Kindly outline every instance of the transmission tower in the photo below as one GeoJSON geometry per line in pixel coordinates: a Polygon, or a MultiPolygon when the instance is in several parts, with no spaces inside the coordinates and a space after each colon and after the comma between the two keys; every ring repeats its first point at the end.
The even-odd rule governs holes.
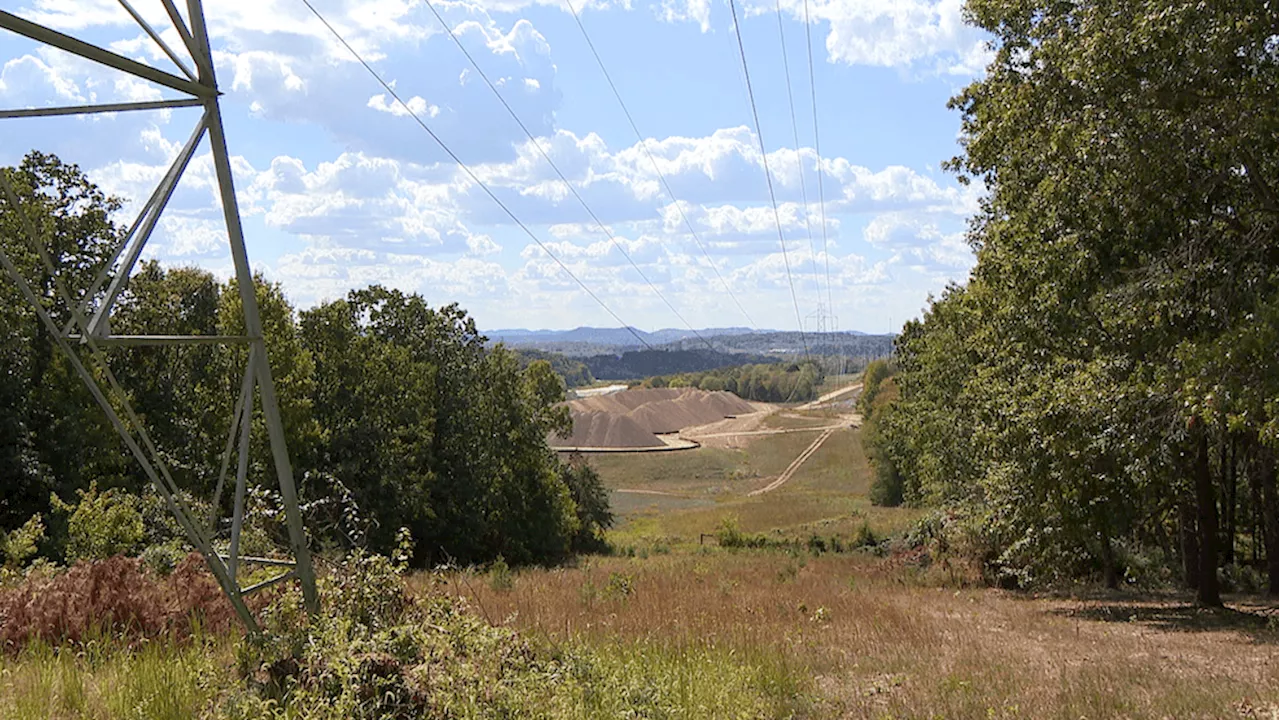
{"type": "Polygon", "coordinates": [[[259,629],[243,598],[251,592],[291,578],[299,579],[307,608],[318,610],[318,596],[263,333],[253,278],[248,260],[221,115],[218,89],[201,0],[186,0],[186,18],[171,0],[159,0],[182,44],[176,52],[126,0],[118,2],[182,74],[176,75],[0,10],[0,28],[163,87],[179,97],[156,101],[0,110],[0,119],[44,117],[202,107],[203,111],[187,141],[92,284],[76,297],[66,286],[7,176],[0,172],[0,200],[22,220],[25,239],[53,278],[59,299],[71,310],[71,319],[60,328],[45,305],[0,245],[0,264],[69,361],[165,501],[193,546],[199,550],[248,631],[259,629]],[[111,312],[189,162],[206,135],[214,166],[243,315],[245,334],[232,336],[113,335],[110,329],[111,312]],[[213,503],[214,517],[202,522],[186,503],[161,454],[108,366],[103,349],[118,346],[176,346],[203,344],[247,346],[247,362],[229,429],[213,503]],[[256,397],[265,423],[293,555],[293,561],[241,556],[238,548],[244,519],[250,424],[256,397]],[[219,501],[233,450],[238,451],[229,552],[218,554],[213,544],[219,501]],[[284,567],[283,573],[246,587],[239,582],[239,567],[247,563],[284,567]]]}

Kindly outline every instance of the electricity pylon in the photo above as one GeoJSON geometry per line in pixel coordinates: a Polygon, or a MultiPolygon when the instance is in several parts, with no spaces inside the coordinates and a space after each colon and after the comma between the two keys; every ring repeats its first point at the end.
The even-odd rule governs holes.
{"type": "Polygon", "coordinates": [[[252,273],[249,265],[220,110],[218,89],[201,0],[187,0],[185,20],[173,0],[159,0],[182,44],[177,53],[126,0],[118,2],[183,74],[175,75],[0,10],[0,28],[179,93],[179,98],[155,101],[0,110],[0,119],[127,112],[194,107],[204,110],[191,135],[90,287],[76,299],[65,285],[7,176],[0,172],[0,200],[20,219],[25,239],[54,280],[57,296],[71,311],[72,318],[61,327],[0,245],[0,265],[13,281],[115,427],[193,544],[201,553],[246,628],[255,633],[259,629],[243,598],[246,594],[296,576],[300,582],[307,608],[318,610],[318,596],[263,333],[252,273]],[[245,334],[232,336],[113,335],[110,329],[110,315],[178,182],[206,134],[214,165],[243,314],[245,334]],[[206,526],[196,518],[180,492],[162,456],[106,362],[102,349],[115,346],[176,346],[199,344],[248,346],[247,361],[228,434],[213,503],[214,515],[206,526]],[[293,561],[240,556],[239,544],[244,514],[250,423],[256,394],[265,424],[286,517],[293,561]],[[218,506],[232,451],[239,445],[229,553],[218,554],[212,544],[218,506]],[[280,575],[244,588],[238,580],[238,567],[247,562],[289,568],[280,575]],[[97,375],[85,363],[86,357],[97,375]]]}

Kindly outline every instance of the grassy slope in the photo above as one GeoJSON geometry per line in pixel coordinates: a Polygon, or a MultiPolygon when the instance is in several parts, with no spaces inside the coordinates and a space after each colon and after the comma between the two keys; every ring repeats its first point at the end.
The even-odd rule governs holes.
{"type": "MultiPolygon", "coordinates": [[[[732,514],[746,531],[793,537],[852,533],[864,520],[881,532],[913,522],[913,511],[872,508],[865,497],[870,472],[855,431],[841,431],[830,439],[786,486],[759,498],[744,498],[746,490],[765,484],[813,439],[810,433],[764,437],[744,449],[593,458],[609,485],[677,493],[660,512],[640,502],[625,514],[613,540],[642,548],[637,557],[589,557],[570,567],[523,570],[513,576],[464,572],[442,577],[420,573],[408,582],[419,593],[447,592],[463,597],[488,624],[512,628],[565,668],[560,681],[529,697],[521,716],[568,718],[660,717],[685,718],[1166,718],[1271,717],[1278,688],[1274,603],[1241,604],[1225,612],[1196,611],[1180,595],[1146,596],[1124,592],[1081,599],[1038,597],[970,587],[965,567],[935,566],[924,571],[862,553],[834,555],[776,551],[733,551],[697,546],[698,537],[732,514]]],[[[214,637],[182,646],[158,640],[131,651],[104,643],[56,652],[42,645],[0,660],[0,717],[151,718],[224,717],[226,687],[234,684],[232,637],[214,637]]],[[[462,717],[491,717],[480,697],[462,717]]]]}
{"type": "Polygon", "coordinates": [[[1276,637],[1256,605],[1247,613],[1200,614],[1174,599],[1121,595],[1090,600],[1040,598],[983,589],[949,587],[946,570],[917,574],[864,555],[789,555],[777,552],[704,550],[626,558],[593,558],[574,570],[532,570],[519,574],[509,588],[495,588],[478,576],[454,589],[479,600],[492,616],[535,636],[590,646],[713,647],[735,658],[773,657],[789,678],[799,669],[816,699],[806,711],[814,718],[1186,718],[1269,717],[1277,691],[1276,637]]]}
{"type": "Polygon", "coordinates": [[[701,533],[713,533],[725,517],[735,516],[744,531],[803,538],[816,531],[823,535],[852,533],[865,519],[879,535],[901,529],[913,522],[920,513],[907,509],[874,508],[866,498],[870,472],[856,429],[835,432],[799,470],[787,485],[758,497],[746,497],[747,492],[764,485],[778,474],[815,439],[817,433],[793,433],[759,437],[742,450],[706,448],[676,453],[595,456],[590,459],[608,487],[670,492],[678,497],[615,493],[613,497],[621,522],[611,537],[617,544],[697,542],[701,533]]]}

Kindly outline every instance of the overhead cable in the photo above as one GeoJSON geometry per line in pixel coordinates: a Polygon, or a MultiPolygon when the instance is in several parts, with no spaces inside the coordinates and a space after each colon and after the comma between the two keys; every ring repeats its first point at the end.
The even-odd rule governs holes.
{"type": "Polygon", "coordinates": [[[680,215],[691,236],[708,262],[723,288],[753,329],[759,330],[754,320],[736,296],[712,259],[684,209],[682,204],[674,194],[666,177],[648,146],[647,140],[640,131],[638,127],[588,33],[572,0],[565,0],[585,40],[634,133],[638,143],[649,159],[664,189],[680,215]]]}
{"type": "Polygon", "coordinates": [[[780,243],[797,322],[806,359],[808,359],[809,351],[792,275],[771,175],[768,166],[767,153],[760,125],[757,108],[752,87],[737,13],[735,0],[728,0],[733,16],[733,22],[754,122],[761,153],[761,157],[780,243]]]}
{"type": "MultiPolygon", "coordinates": [[[[811,267],[818,296],[818,304],[821,309],[822,288],[817,269],[813,235],[810,221],[803,161],[801,157],[801,149],[786,47],[786,42],[780,0],[775,0],[782,60],[787,92],[799,178],[805,226],[810,252],[811,267]]],[[[821,312],[819,312],[819,321],[821,321],[821,312]]]]}
{"type": "Polygon", "coordinates": [[[538,238],[461,159],[409,106],[399,95],[389,83],[382,78],[312,4],[310,0],[301,0],[329,31],[384,89],[436,143],[505,213],[532,240],[603,309],[648,349],[654,349],[634,328],[626,323],[598,296],[559,259],[551,249],[538,238]]]}
{"type": "Polygon", "coordinates": [[[569,190],[599,227],[611,243],[624,257],[650,288],[685,326],[714,353],[715,349],[685,318],[645,274],[627,251],[616,239],[611,231],[589,206],[578,191],[561,170],[499,91],[437,10],[431,0],[423,1],[495,96],[526,135],[531,143],[553,169],[565,186],[569,190]]]}
{"type": "Polygon", "coordinates": [[[806,46],[808,57],[809,74],[814,132],[814,146],[817,157],[817,170],[822,241],[826,274],[826,280],[828,303],[828,310],[834,313],[834,306],[832,302],[830,267],[830,257],[828,249],[828,241],[823,180],[823,168],[818,119],[815,74],[814,69],[808,0],[804,0],[804,17],[806,32],[806,46]]]}

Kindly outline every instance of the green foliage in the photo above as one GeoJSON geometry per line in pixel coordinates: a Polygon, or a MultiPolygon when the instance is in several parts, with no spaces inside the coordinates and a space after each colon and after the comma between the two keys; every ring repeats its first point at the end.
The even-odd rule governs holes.
{"type": "Polygon", "coordinates": [[[723,390],[736,394],[744,399],[765,402],[801,402],[817,399],[817,389],[825,376],[820,363],[814,361],[799,365],[788,363],[741,365],[700,372],[685,373],[676,375],[650,377],[641,382],[641,387],[692,387],[707,390],[723,390]]]}
{"type": "Polygon", "coordinates": [[[514,576],[511,569],[502,556],[498,556],[489,566],[487,574],[489,584],[493,589],[501,591],[509,590],[513,587],[514,581],[514,576]]]}
{"type": "Polygon", "coordinates": [[[962,112],[964,156],[949,163],[962,179],[979,178],[989,192],[969,236],[979,259],[966,286],[949,286],[919,321],[908,322],[896,344],[898,398],[873,418],[872,447],[884,499],[893,499],[898,483],[905,502],[945,504],[986,529],[974,547],[995,574],[1025,583],[1094,576],[1116,585],[1130,564],[1138,575],[1145,548],[1161,548],[1166,559],[1180,556],[1204,603],[1217,603],[1213,568],[1221,563],[1218,497],[1232,497],[1226,519],[1252,513],[1275,566],[1276,386],[1277,298],[1276,7],[1258,2],[1218,5],[1152,0],[1127,5],[975,0],[968,5],[969,19],[995,37],[995,58],[985,74],[951,101],[962,112]]]}
{"type": "Polygon", "coordinates": [[[715,533],[718,544],[722,547],[733,548],[755,548],[764,547],[767,543],[767,539],[760,535],[753,535],[745,533],[741,530],[736,516],[729,515],[722,520],[715,533]]]}
{"type": "Polygon", "coordinates": [[[518,348],[514,350],[519,358],[522,366],[526,367],[533,362],[540,361],[548,362],[552,371],[559,376],[568,388],[572,388],[590,385],[596,381],[589,368],[585,363],[558,353],[547,352],[530,348],[518,348]]]}
{"type": "Polygon", "coordinates": [[[4,559],[4,567],[9,570],[14,570],[22,566],[35,556],[38,551],[38,546],[45,538],[45,527],[42,516],[37,513],[30,518],[20,527],[6,534],[0,535],[0,554],[4,559]]]}
{"type": "Polygon", "coordinates": [[[576,509],[578,530],[572,541],[572,549],[582,552],[601,552],[608,548],[603,532],[613,526],[615,519],[609,505],[608,491],[598,474],[579,454],[574,453],[561,468],[561,476],[568,487],[576,509]]]}
{"type": "Polygon", "coordinates": [[[893,372],[888,361],[882,359],[878,359],[870,362],[863,371],[862,378],[863,387],[859,401],[859,409],[864,415],[868,414],[881,389],[882,382],[890,376],[893,372]]]}
{"type": "Polygon", "coordinates": [[[145,536],[144,526],[138,498],[118,488],[112,488],[99,492],[96,481],[92,481],[88,489],[78,492],[79,497],[76,505],[68,505],[55,496],[51,500],[54,510],[67,514],[68,534],[66,553],[68,564],[83,560],[102,560],[119,554],[129,555],[141,550],[145,536]]]}

